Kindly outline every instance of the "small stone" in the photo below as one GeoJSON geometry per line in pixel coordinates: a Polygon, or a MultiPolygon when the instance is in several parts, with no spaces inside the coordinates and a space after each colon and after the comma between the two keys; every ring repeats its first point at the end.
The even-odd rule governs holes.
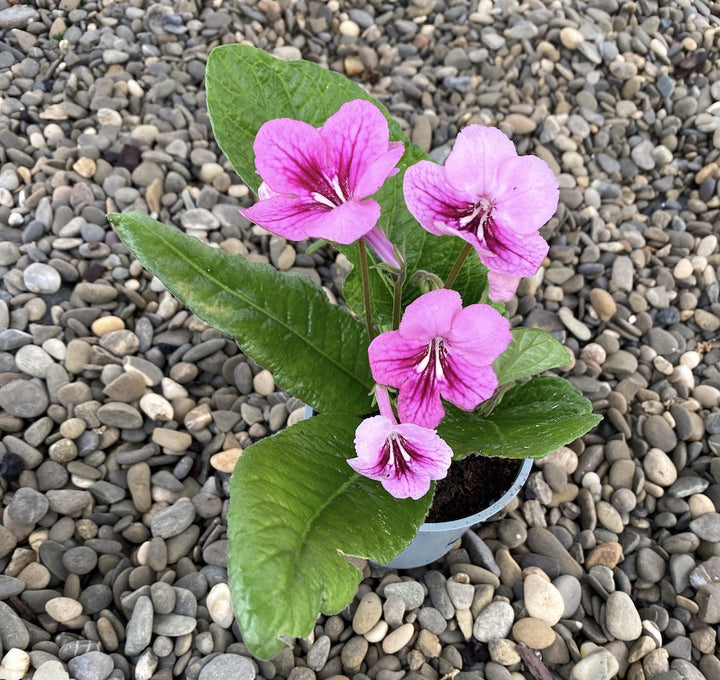
{"type": "Polygon", "coordinates": [[[68,663],[68,668],[73,677],[77,680],[106,680],[112,672],[114,667],[114,662],[111,656],[99,651],[92,651],[72,658],[68,663]]]}
{"type": "Polygon", "coordinates": [[[195,509],[192,503],[187,499],[182,499],[172,505],[162,510],[155,515],[151,521],[150,528],[153,535],[165,539],[170,538],[180,534],[192,524],[195,518],[195,509]]]}
{"type": "Polygon", "coordinates": [[[611,295],[605,290],[598,288],[593,288],[590,292],[590,301],[598,316],[603,321],[609,321],[615,314],[617,310],[617,304],[611,295]]]}
{"type": "Polygon", "coordinates": [[[621,591],[613,591],[609,596],[606,602],[605,621],[605,625],[608,631],[616,638],[623,641],[632,641],[638,639],[642,633],[642,622],[633,602],[629,595],[621,591]]]}
{"type": "Polygon", "coordinates": [[[206,604],[209,613],[213,621],[220,626],[227,629],[232,625],[234,619],[229,586],[225,583],[218,583],[211,588],[207,595],[206,604]]]}
{"type": "Polygon", "coordinates": [[[536,618],[523,618],[516,622],[512,627],[512,634],[515,641],[523,643],[532,649],[542,650],[548,647],[555,641],[555,633],[547,622],[536,618]]]}
{"type": "Polygon", "coordinates": [[[45,495],[30,488],[20,488],[15,493],[8,507],[8,513],[11,519],[18,524],[29,525],[33,525],[40,521],[49,509],[49,502],[45,495]]]}
{"type": "Polygon", "coordinates": [[[473,625],[473,637],[482,642],[486,642],[506,638],[510,632],[514,619],[514,611],[512,607],[509,603],[501,601],[491,603],[479,613],[473,625]]]}
{"type": "Polygon", "coordinates": [[[570,680],[611,680],[617,673],[619,669],[619,664],[616,658],[606,649],[600,648],[579,661],[573,667],[570,674],[570,680]]]}
{"type": "Polygon", "coordinates": [[[30,292],[42,294],[54,294],[59,290],[62,282],[59,272],[51,266],[43,263],[34,262],[30,264],[23,272],[23,281],[25,285],[30,292]]]}
{"type": "Polygon", "coordinates": [[[140,596],[135,603],[134,608],[126,629],[125,654],[129,656],[139,655],[146,648],[150,645],[152,637],[153,617],[153,607],[151,599],[146,596],[140,596]]]}
{"type": "Polygon", "coordinates": [[[415,626],[411,623],[405,623],[393,631],[383,640],[382,647],[383,651],[387,654],[394,654],[398,652],[409,643],[415,633],[415,626]]]}
{"type": "Polygon", "coordinates": [[[382,615],[382,602],[377,594],[370,592],[363,596],[353,617],[352,626],[355,633],[362,635],[370,631],[378,622],[382,615]]]}
{"type": "Polygon", "coordinates": [[[529,574],[524,581],[524,596],[525,608],[530,616],[543,620],[552,626],[556,624],[561,619],[565,606],[562,596],[555,586],[539,575],[535,574],[529,574]]]}
{"type": "Polygon", "coordinates": [[[425,598],[425,591],[422,585],[415,581],[402,581],[402,582],[386,584],[384,592],[386,597],[394,595],[400,598],[404,602],[406,611],[418,609],[422,606],[425,598]]]}
{"type": "Polygon", "coordinates": [[[220,654],[210,660],[201,670],[198,676],[198,680],[227,680],[231,678],[234,680],[254,680],[257,674],[256,667],[251,660],[238,654],[220,654]]]}
{"type": "Polygon", "coordinates": [[[703,540],[711,542],[720,542],[720,513],[714,512],[707,513],[690,522],[690,530],[703,540]]]}
{"type": "Polygon", "coordinates": [[[71,598],[65,597],[57,597],[49,600],[45,605],[45,610],[52,618],[60,623],[64,623],[73,620],[82,614],[82,605],[77,601],[71,598]]]}

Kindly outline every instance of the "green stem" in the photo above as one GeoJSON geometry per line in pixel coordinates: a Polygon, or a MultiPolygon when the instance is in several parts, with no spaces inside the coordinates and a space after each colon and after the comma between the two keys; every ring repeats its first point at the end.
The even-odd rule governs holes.
{"type": "Polygon", "coordinates": [[[370,341],[374,340],[375,334],[372,320],[371,303],[370,297],[369,278],[367,255],[365,244],[361,239],[358,243],[359,247],[359,251],[364,301],[365,321],[367,328],[370,341]]]}
{"type": "Polygon", "coordinates": [[[395,276],[394,289],[392,326],[393,330],[397,330],[399,326],[400,322],[402,302],[402,290],[406,277],[406,266],[404,262],[402,262],[402,267],[395,276]]]}
{"type": "Polygon", "coordinates": [[[463,248],[458,257],[453,268],[445,281],[444,287],[450,289],[454,282],[465,260],[472,249],[472,245],[470,243],[466,243],[463,248]]]}

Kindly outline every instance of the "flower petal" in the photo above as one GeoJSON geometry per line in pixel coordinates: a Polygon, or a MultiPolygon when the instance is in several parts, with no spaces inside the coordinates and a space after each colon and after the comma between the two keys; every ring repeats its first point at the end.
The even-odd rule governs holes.
{"type": "Polygon", "coordinates": [[[420,343],[429,343],[433,338],[446,336],[451,329],[455,315],[462,310],[462,299],[459,293],[453,290],[443,288],[434,290],[424,294],[409,304],[405,310],[399,326],[401,336],[409,340],[416,340],[420,343]]]}
{"type": "Polygon", "coordinates": [[[416,455],[415,459],[418,471],[422,471],[434,480],[440,479],[446,476],[447,470],[452,460],[453,451],[450,447],[434,430],[407,423],[402,423],[395,428],[396,432],[405,438],[412,447],[416,455]]]}
{"type": "Polygon", "coordinates": [[[492,224],[487,226],[485,232],[485,250],[478,253],[482,262],[491,270],[518,277],[533,276],[537,271],[548,252],[549,248],[548,244],[537,231],[526,234],[518,234],[496,219],[492,224]]]}
{"type": "Polygon", "coordinates": [[[426,343],[421,341],[403,339],[399,331],[387,331],[374,338],[368,348],[369,361],[373,378],[377,383],[397,388],[406,380],[409,374],[414,373],[415,369],[426,349],[426,343]]]}
{"type": "Polygon", "coordinates": [[[489,289],[488,294],[491,300],[495,302],[507,302],[511,300],[515,294],[521,277],[501,273],[493,270],[488,270],[488,279],[489,289]]]}
{"type": "Polygon", "coordinates": [[[308,237],[307,228],[329,211],[309,197],[299,198],[277,195],[259,201],[249,208],[239,211],[243,216],[271,232],[294,241],[302,241],[308,237]]]}
{"type": "Polygon", "coordinates": [[[472,196],[474,200],[480,197],[494,197],[495,192],[497,171],[502,163],[518,155],[514,145],[506,135],[496,128],[477,125],[469,125],[458,134],[453,148],[445,163],[446,176],[447,182],[458,190],[472,196]]]}
{"type": "Polygon", "coordinates": [[[261,126],[254,141],[255,163],[257,171],[272,191],[281,194],[303,196],[327,187],[327,179],[323,174],[328,165],[328,152],[326,144],[317,129],[307,123],[287,118],[281,118],[268,121],[261,126]]]}
{"type": "Polygon", "coordinates": [[[388,146],[388,150],[377,158],[366,170],[359,178],[354,190],[354,196],[359,197],[370,196],[379,190],[385,181],[399,172],[399,169],[395,167],[404,153],[404,145],[400,142],[391,142],[388,146]]]}
{"type": "Polygon", "coordinates": [[[323,212],[318,211],[316,219],[306,224],[305,228],[309,236],[326,239],[342,244],[349,244],[360,238],[375,227],[380,216],[380,205],[372,199],[368,199],[360,201],[350,201],[323,212]]]}
{"type": "Polygon", "coordinates": [[[379,453],[388,438],[392,432],[395,425],[390,419],[382,415],[378,415],[363,420],[356,430],[355,441],[355,449],[358,456],[358,461],[352,468],[357,469],[356,465],[361,466],[368,469],[377,464],[379,453]]]}
{"type": "Polygon", "coordinates": [[[390,421],[382,415],[363,421],[356,431],[355,446],[358,457],[347,461],[350,466],[359,473],[381,482],[384,488],[395,497],[418,499],[427,493],[431,480],[444,478],[452,459],[452,450],[434,431],[410,424],[403,424],[391,427],[389,431],[385,429],[390,421]],[[386,435],[380,440],[380,434],[386,435]]]}
{"type": "Polygon", "coordinates": [[[384,262],[398,269],[402,266],[396,257],[394,248],[392,243],[384,233],[376,226],[364,235],[363,239],[373,250],[378,257],[384,262]]]}
{"type": "Polygon", "coordinates": [[[414,424],[428,428],[436,428],[444,417],[445,411],[440,398],[440,388],[436,379],[436,375],[434,371],[425,370],[420,372],[414,371],[408,374],[406,379],[399,388],[398,401],[398,414],[401,422],[414,424]]]}
{"type": "Polygon", "coordinates": [[[404,150],[389,146],[389,130],[387,120],[377,107],[368,101],[358,99],[343,104],[337,112],[329,117],[319,132],[327,147],[329,164],[341,181],[346,180],[351,198],[360,199],[375,193],[380,187],[402,155],[404,150]]]}
{"type": "Polygon", "coordinates": [[[494,218],[513,229],[516,233],[526,234],[539,230],[554,214],[558,206],[559,188],[558,181],[551,169],[543,160],[535,156],[523,156],[506,160],[500,167],[498,172],[496,193],[492,196],[495,202],[494,218]]]}
{"type": "Polygon", "coordinates": [[[481,403],[492,396],[499,382],[491,366],[477,366],[470,363],[461,355],[454,354],[448,356],[445,367],[445,372],[447,379],[443,384],[441,394],[444,399],[465,410],[473,410],[481,403]]]}
{"type": "Polygon", "coordinates": [[[475,197],[452,186],[445,180],[445,168],[429,161],[421,161],[407,168],[403,182],[404,196],[409,211],[426,231],[436,235],[449,235],[460,236],[474,245],[479,243],[473,234],[459,231],[460,219],[473,211],[475,197]]]}
{"type": "Polygon", "coordinates": [[[510,322],[491,306],[484,304],[475,304],[464,308],[456,314],[453,321],[452,328],[446,337],[447,341],[448,355],[452,359],[459,355],[466,361],[475,366],[490,366],[508,347],[512,338],[510,331],[510,322]]]}

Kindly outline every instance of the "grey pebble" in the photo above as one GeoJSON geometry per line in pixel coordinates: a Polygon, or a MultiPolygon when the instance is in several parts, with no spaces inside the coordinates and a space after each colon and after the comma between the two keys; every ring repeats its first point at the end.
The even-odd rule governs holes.
{"type": "Polygon", "coordinates": [[[71,674],[78,680],[106,680],[110,675],[114,667],[113,659],[109,655],[99,651],[91,651],[71,659],[68,663],[68,668],[71,674]]]}
{"type": "Polygon", "coordinates": [[[257,673],[256,667],[250,659],[236,654],[220,654],[214,658],[202,668],[197,680],[227,680],[231,678],[238,680],[254,680],[257,673]]]}

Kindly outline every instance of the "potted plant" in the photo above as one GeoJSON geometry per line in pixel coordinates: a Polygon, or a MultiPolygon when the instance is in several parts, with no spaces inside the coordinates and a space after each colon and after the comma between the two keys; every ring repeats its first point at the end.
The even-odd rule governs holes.
{"type": "Polygon", "coordinates": [[[271,658],[283,649],[283,638],[308,635],[319,612],[338,612],[353,599],[362,573],[346,557],[361,557],[386,565],[410,543],[431,508],[436,481],[445,477],[451,464],[484,456],[523,459],[540,457],[585,433],[599,421],[588,401],[564,379],[536,374],[569,363],[567,351],[551,335],[533,328],[510,328],[502,303],[513,295],[519,277],[535,273],[548,249],[538,230],[556,210],[557,182],[542,160],[517,154],[511,141],[498,130],[469,125],[460,134],[445,165],[434,164],[408,140],[383,107],[355,84],[308,62],[281,62],[247,45],[217,47],[209,57],[206,81],[209,111],[216,140],[240,176],[261,199],[243,214],[260,226],[294,240],[316,237],[331,240],[354,266],[343,285],[344,306],[331,304],[323,291],[304,277],[277,272],[271,265],[244,261],[135,211],[108,217],[131,252],[198,316],[237,341],[246,354],[273,373],[277,384],[312,407],[317,414],[245,449],[233,473],[228,517],[229,579],[235,614],[247,647],[259,657],[271,658]]]}

